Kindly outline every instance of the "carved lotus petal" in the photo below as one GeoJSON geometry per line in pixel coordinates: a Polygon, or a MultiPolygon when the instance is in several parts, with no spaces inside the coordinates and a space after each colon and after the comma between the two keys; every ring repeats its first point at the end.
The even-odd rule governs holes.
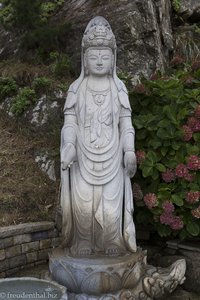
{"type": "Polygon", "coordinates": [[[136,263],[133,268],[125,273],[122,286],[127,289],[130,288],[132,288],[137,285],[138,282],[140,281],[142,273],[142,268],[140,263],[136,263]]]}
{"type": "Polygon", "coordinates": [[[63,285],[63,286],[67,286],[69,291],[72,291],[77,290],[78,287],[74,277],[70,270],[65,269],[60,267],[58,270],[58,268],[53,270],[53,279],[56,278],[56,281],[63,285]]]}
{"type": "Polygon", "coordinates": [[[117,275],[116,276],[105,272],[96,272],[98,273],[93,273],[86,277],[86,279],[84,279],[81,285],[81,288],[82,292],[95,295],[101,294],[105,294],[114,291],[119,290],[121,287],[121,283],[117,275]]]}

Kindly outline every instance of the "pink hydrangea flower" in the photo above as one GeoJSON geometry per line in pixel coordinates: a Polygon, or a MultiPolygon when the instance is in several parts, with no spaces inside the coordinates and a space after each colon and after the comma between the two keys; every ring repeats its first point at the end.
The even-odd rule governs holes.
{"type": "Polygon", "coordinates": [[[167,225],[171,227],[171,229],[176,230],[180,230],[184,227],[184,223],[183,222],[179,216],[175,216],[171,214],[165,213],[164,213],[160,215],[160,220],[161,224],[167,225]]]}
{"type": "Polygon", "coordinates": [[[194,215],[192,216],[198,219],[200,219],[200,206],[195,209],[191,210],[191,214],[194,215]]]}
{"type": "Polygon", "coordinates": [[[196,155],[191,155],[188,159],[187,168],[190,170],[199,170],[200,168],[200,157],[199,157],[196,155]]]}
{"type": "Polygon", "coordinates": [[[194,180],[194,176],[192,174],[188,173],[184,178],[186,181],[191,182],[194,180]]]}
{"type": "Polygon", "coordinates": [[[194,112],[196,118],[200,119],[200,105],[198,105],[195,110],[195,114],[194,112]]]}
{"type": "Polygon", "coordinates": [[[162,179],[167,183],[169,183],[175,180],[176,177],[174,171],[170,170],[172,169],[167,169],[166,171],[162,173],[162,179]]]}
{"type": "Polygon", "coordinates": [[[193,132],[199,132],[200,130],[200,122],[197,118],[193,117],[191,117],[189,118],[187,123],[189,127],[190,127],[193,132]]]}
{"type": "Polygon", "coordinates": [[[188,126],[187,125],[183,125],[182,127],[184,134],[183,139],[185,140],[183,141],[188,141],[192,138],[193,134],[193,133],[192,129],[188,126]]]}
{"type": "Polygon", "coordinates": [[[180,178],[185,178],[188,174],[189,173],[187,168],[186,165],[185,165],[182,163],[180,164],[176,167],[175,172],[176,176],[180,178]]]}
{"type": "Polygon", "coordinates": [[[158,200],[155,194],[153,193],[149,193],[144,196],[144,201],[146,205],[149,209],[151,209],[157,206],[158,206],[158,200]]]}
{"type": "Polygon", "coordinates": [[[143,163],[146,157],[146,155],[144,151],[140,150],[136,151],[136,154],[137,162],[139,165],[143,163]]]}
{"type": "Polygon", "coordinates": [[[171,229],[176,230],[180,230],[184,227],[184,223],[183,222],[179,216],[173,216],[172,221],[171,219],[171,223],[170,225],[171,229]]]}
{"type": "Polygon", "coordinates": [[[173,213],[175,209],[174,204],[169,201],[165,201],[162,205],[163,210],[164,208],[164,213],[167,214],[173,213]]]}
{"type": "Polygon", "coordinates": [[[134,183],[133,186],[133,195],[134,199],[138,200],[142,200],[143,198],[143,193],[141,187],[138,183],[134,183]]]}
{"type": "Polygon", "coordinates": [[[186,201],[191,204],[195,203],[199,201],[200,193],[200,192],[196,191],[195,192],[191,191],[187,193],[186,197],[186,201]]]}
{"type": "Polygon", "coordinates": [[[160,215],[160,223],[165,225],[169,225],[170,226],[171,225],[173,216],[172,215],[165,212],[164,213],[160,215]]]}

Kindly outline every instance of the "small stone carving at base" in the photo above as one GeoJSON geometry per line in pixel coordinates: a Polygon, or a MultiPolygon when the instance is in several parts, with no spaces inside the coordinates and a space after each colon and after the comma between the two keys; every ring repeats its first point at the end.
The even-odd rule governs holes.
{"type": "Polygon", "coordinates": [[[162,269],[147,265],[146,260],[146,253],[136,246],[135,226],[133,220],[134,209],[133,204],[132,188],[130,179],[136,172],[136,160],[134,144],[134,138],[135,134],[131,118],[131,108],[126,87],[118,77],[116,71],[116,44],[115,37],[108,22],[102,17],[96,17],[90,21],[85,31],[82,42],[82,69],[79,78],[70,86],[64,109],[65,119],[61,135],[61,199],[63,244],[61,248],[54,250],[50,256],[49,265],[52,279],[68,288],[69,299],[78,300],[142,300],[158,299],[164,295],[171,292],[184,281],[186,265],[184,260],[177,261],[167,269],[162,269]]]}

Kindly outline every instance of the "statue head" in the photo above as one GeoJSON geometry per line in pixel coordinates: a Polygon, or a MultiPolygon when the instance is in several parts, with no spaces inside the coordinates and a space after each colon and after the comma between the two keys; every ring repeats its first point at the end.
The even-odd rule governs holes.
{"type": "Polygon", "coordinates": [[[116,44],[115,37],[109,24],[103,17],[98,16],[91,20],[86,28],[82,41],[82,47],[84,71],[85,75],[89,74],[93,74],[99,76],[113,73],[114,63],[114,58],[116,51],[116,44]]]}
{"type": "Polygon", "coordinates": [[[76,94],[79,87],[85,76],[89,74],[94,74],[100,76],[107,74],[112,76],[118,90],[119,91],[123,89],[126,90],[123,83],[121,81],[117,76],[116,71],[116,51],[117,49],[115,37],[110,26],[110,25],[106,19],[100,16],[97,16],[90,21],[87,26],[84,33],[82,41],[82,54],[81,61],[82,59],[81,73],[78,79],[71,85],[69,90],[76,94]]]}

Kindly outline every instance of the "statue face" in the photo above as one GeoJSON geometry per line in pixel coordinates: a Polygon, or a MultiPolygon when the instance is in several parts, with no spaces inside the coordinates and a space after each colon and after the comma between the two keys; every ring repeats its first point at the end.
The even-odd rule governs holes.
{"type": "Polygon", "coordinates": [[[111,70],[112,66],[113,55],[112,50],[108,48],[106,49],[92,49],[92,48],[88,50],[86,54],[86,62],[85,60],[86,65],[86,69],[87,69],[89,74],[93,75],[97,75],[102,76],[109,74],[111,70]]]}

